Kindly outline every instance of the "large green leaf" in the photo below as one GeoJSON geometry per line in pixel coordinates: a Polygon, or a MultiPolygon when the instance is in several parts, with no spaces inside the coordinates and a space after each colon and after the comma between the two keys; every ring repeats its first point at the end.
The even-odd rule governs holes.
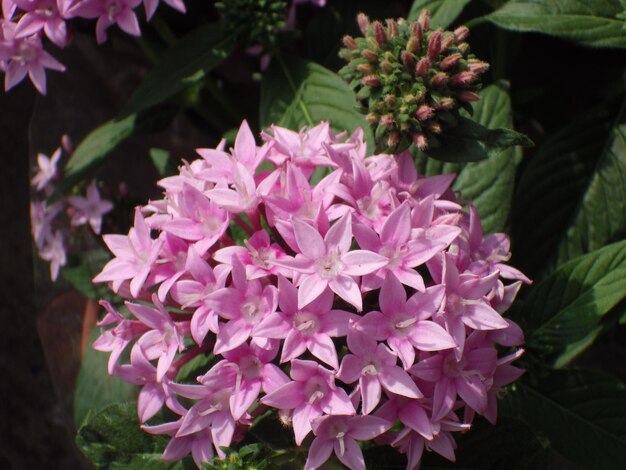
{"type": "Polygon", "coordinates": [[[109,376],[107,370],[109,354],[94,350],[91,346],[100,333],[100,327],[95,327],[91,335],[84,354],[76,385],[74,399],[74,419],[77,427],[82,424],[89,412],[98,410],[110,404],[125,402],[133,400],[137,397],[137,387],[123,381],[117,377],[109,376]]]}
{"type": "Polygon", "coordinates": [[[89,414],[85,422],[78,431],[76,441],[79,448],[98,470],[145,470],[149,469],[166,470],[182,470],[184,465],[180,462],[161,462],[159,458],[167,443],[168,437],[150,435],[140,429],[135,405],[130,403],[120,403],[110,405],[96,412],[89,414]]]}
{"type": "Polygon", "coordinates": [[[625,227],[624,200],[624,158],[622,130],[611,128],[611,119],[606,116],[597,116],[570,125],[547,140],[524,168],[515,191],[512,226],[513,236],[520,262],[519,266],[535,278],[549,267],[553,267],[557,261],[564,262],[570,255],[574,256],[623,238],[625,227]],[[598,209],[601,213],[590,213],[598,209]]]}
{"type": "MultiPolygon", "coordinates": [[[[456,191],[460,191],[463,198],[471,201],[477,208],[481,217],[484,229],[487,233],[505,230],[510,209],[516,166],[516,152],[515,148],[509,148],[486,160],[479,162],[463,164],[445,163],[429,158],[422,154],[417,154],[416,161],[418,170],[421,174],[430,175],[454,172],[458,175],[453,187],[456,191]]],[[[492,128],[512,126],[511,104],[505,83],[500,83],[486,87],[481,93],[481,98],[474,106],[474,119],[484,126],[492,128]]]]}
{"type": "Polygon", "coordinates": [[[487,16],[490,21],[502,27],[517,31],[530,31],[548,34],[576,41],[582,44],[597,47],[613,47],[626,48],[626,22],[618,16],[625,11],[619,0],[511,0],[500,9],[487,16]]]}
{"type": "Polygon", "coordinates": [[[579,255],[598,249],[610,242],[626,238],[626,124],[613,129],[612,133],[591,177],[589,184],[577,208],[573,222],[563,236],[558,248],[558,259],[560,263],[579,255]]]}
{"type": "Polygon", "coordinates": [[[433,29],[438,27],[445,28],[449,27],[464,9],[464,7],[472,0],[415,0],[408,15],[408,20],[417,20],[421,11],[425,8],[429,10],[431,14],[431,24],[433,29]]]}
{"type": "Polygon", "coordinates": [[[550,441],[550,445],[564,457],[582,468],[592,469],[615,470],[622,469],[626,460],[626,390],[623,384],[609,376],[596,371],[557,370],[542,378],[535,388],[523,383],[517,384],[508,394],[501,407],[503,414],[512,415],[525,422],[550,441]]]}
{"type": "Polygon", "coordinates": [[[327,120],[335,131],[353,131],[359,127],[364,129],[366,141],[370,152],[374,147],[372,133],[363,115],[356,110],[357,101],[355,95],[339,76],[318,64],[291,56],[276,55],[264,77],[261,88],[260,121],[261,127],[275,124],[297,130],[305,126],[312,126],[323,120],[327,120]]]}
{"type": "Polygon", "coordinates": [[[235,43],[234,35],[223,32],[217,23],[210,23],[200,27],[181,38],[167,50],[137,88],[123,109],[121,115],[126,116],[143,110],[162,102],[183,90],[187,86],[189,81],[197,80],[199,76],[207,73],[225,59],[230,53],[235,43]]]}
{"type": "Polygon", "coordinates": [[[626,241],[621,241],[567,262],[533,288],[521,306],[513,309],[511,313],[514,319],[519,322],[526,334],[528,348],[538,353],[557,360],[559,365],[563,365],[592,342],[600,330],[600,323],[604,316],[626,296],[626,241]],[[577,345],[573,350],[567,350],[572,345],[577,345]],[[565,357],[559,358],[558,354],[565,354],[565,357]]]}

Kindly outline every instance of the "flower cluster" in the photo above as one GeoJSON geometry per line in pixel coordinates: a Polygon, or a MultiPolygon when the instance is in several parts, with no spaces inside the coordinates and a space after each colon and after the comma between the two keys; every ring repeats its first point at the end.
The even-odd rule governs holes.
{"type": "Polygon", "coordinates": [[[477,210],[470,205],[466,213],[450,188],[454,175],[419,177],[409,153],[367,157],[362,130],[335,135],[325,122],[299,133],[275,126],[262,135],[264,143],[259,148],[245,120],[230,151],[223,142],[215,149],[198,149],[199,159],[181,165],[179,174],[160,180],[165,197],[135,209],[134,224],[127,235],[104,235],[103,239],[115,256],[93,282],[108,282],[127,302],[120,309],[101,301],[108,314],[99,324],[107,327],[93,345],[97,350],[110,352],[109,373],[142,387],[138,399],[138,415],[146,432],[172,436],[162,459],[177,460],[191,453],[198,466],[231,445],[261,412],[271,408],[293,432],[297,446],[310,441],[307,469],[318,468],[333,454],[350,469],[364,469],[364,457],[357,442],[371,440],[390,445],[408,455],[408,468],[418,467],[423,449],[432,450],[454,461],[454,432],[467,430],[476,412],[494,422],[497,391],[523,373],[510,364],[523,353],[519,349],[499,358],[495,344],[508,348],[523,344],[523,333],[516,324],[501,315],[510,306],[522,282],[531,282],[520,272],[504,263],[510,258],[508,236],[501,234],[483,235],[477,210]],[[193,384],[178,377],[181,366],[198,355],[211,353],[214,358],[193,384]],[[164,406],[180,417],[176,420],[156,425],[146,423],[164,406]],[[119,364],[123,351],[131,345],[129,364],[119,364]]]}
{"type": "Polygon", "coordinates": [[[50,275],[53,282],[57,279],[60,268],[66,264],[66,250],[64,242],[64,234],[69,228],[88,224],[97,235],[101,232],[102,216],[112,210],[113,205],[110,201],[102,200],[94,180],[87,188],[85,197],[74,195],[64,198],[60,198],[50,204],[47,200],[54,192],[54,181],[60,176],[57,166],[64,150],[70,154],[72,150],[72,144],[67,136],[62,137],[62,146],[56,149],[50,158],[41,152],[37,156],[37,164],[36,173],[31,182],[37,193],[42,198],[33,200],[30,205],[30,211],[32,235],[40,257],[44,260],[50,262],[50,275]]]}
{"type": "MultiPolygon", "coordinates": [[[[143,3],[147,20],[152,17],[158,6],[160,0],[0,0],[2,4],[2,18],[0,18],[0,71],[5,72],[5,91],[10,90],[28,74],[36,89],[42,94],[46,95],[46,80],[45,69],[64,71],[65,67],[44,50],[42,40],[45,37],[58,47],[65,48],[71,41],[71,34],[68,27],[67,21],[74,18],[96,19],[96,37],[99,44],[107,40],[107,29],[114,24],[130,35],[139,36],[141,32],[135,10],[143,3]]],[[[164,0],[167,4],[181,12],[185,12],[184,0],[164,0]]]]}
{"type": "Polygon", "coordinates": [[[455,126],[459,107],[468,107],[470,102],[478,100],[479,77],[490,65],[475,58],[470,52],[469,46],[465,41],[469,33],[469,28],[462,26],[453,31],[430,30],[430,18],[428,10],[423,10],[416,22],[388,19],[386,28],[380,21],[371,22],[363,13],[356,18],[364,37],[356,38],[345,36],[343,42],[345,47],[340,54],[348,63],[339,73],[357,92],[357,98],[362,102],[363,110],[374,129],[377,141],[386,143],[387,151],[397,151],[405,149],[412,143],[422,150],[437,145],[437,137],[445,128],[455,126]]]}

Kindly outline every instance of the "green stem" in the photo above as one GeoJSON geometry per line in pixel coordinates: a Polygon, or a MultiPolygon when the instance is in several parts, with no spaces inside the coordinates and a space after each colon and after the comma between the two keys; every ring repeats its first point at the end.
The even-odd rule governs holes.
{"type": "Polygon", "coordinates": [[[178,39],[169,26],[157,13],[152,18],[150,22],[152,26],[156,31],[160,37],[166,44],[169,47],[173,45],[178,39]]]}
{"type": "Polygon", "coordinates": [[[137,37],[139,38],[135,38],[136,43],[138,44],[142,51],[149,61],[153,64],[157,64],[160,55],[152,45],[142,37],[137,37]]]}

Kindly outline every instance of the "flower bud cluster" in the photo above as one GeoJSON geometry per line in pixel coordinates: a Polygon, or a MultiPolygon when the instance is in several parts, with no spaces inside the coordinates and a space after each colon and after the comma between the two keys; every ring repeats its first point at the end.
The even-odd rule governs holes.
{"type": "Polygon", "coordinates": [[[437,146],[439,133],[456,124],[460,108],[470,108],[469,103],[479,99],[477,92],[480,88],[479,76],[488,69],[489,65],[475,58],[470,52],[469,45],[465,41],[469,33],[468,27],[462,26],[453,31],[431,30],[429,11],[424,9],[416,22],[389,19],[384,26],[380,21],[372,21],[362,13],[356,18],[364,37],[345,36],[340,54],[348,63],[338,72],[356,92],[368,122],[372,125],[379,149],[398,153],[413,144],[422,150],[437,146]]]}
{"type": "Polygon", "coordinates": [[[227,29],[234,31],[245,37],[248,42],[257,43],[264,47],[272,46],[276,40],[276,32],[285,28],[287,24],[288,4],[287,0],[223,0],[215,4],[222,17],[227,29]]]}
{"type": "Polygon", "coordinates": [[[365,469],[358,441],[378,440],[408,455],[408,469],[417,467],[424,447],[454,460],[454,432],[468,430],[476,412],[495,422],[497,391],[523,373],[510,364],[522,354],[523,333],[515,323],[503,317],[523,282],[530,282],[521,272],[507,265],[510,244],[506,234],[483,235],[476,208],[464,209],[450,188],[455,175],[419,176],[409,153],[367,156],[362,130],[336,136],[325,122],[300,133],[272,125],[259,148],[245,120],[230,151],[223,142],[215,149],[198,149],[201,158],[181,166],[179,174],[160,180],[164,198],[136,208],[134,224],[127,235],[103,235],[114,256],[93,282],[107,282],[127,302],[117,308],[103,301],[107,314],[99,325],[106,326],[93,347],[110,353],[109,373],[142,387],[138,400],[138,414],[144,431],[172,437],[161,458],[175,461],[191,453],[199,467],[241,437],[254,419],[269,409],[292,430],[297,446],[311,442],[306,469],[320,468],[333,452],[350,469],[365,469]],[[207,355],[207,370],[194,380],[179,373],[183,365],[199,355],[207,355]],[[178,418],[161,424],[148,423],[165,406],[178,418]],[[130,348],[130,363],[119,363],[125,349],[130,348]],[[514,349],[499,357],[496,345],[514,349]],[[320,169],[326,169],[326,176],[317,182],[320,169]]]}
{"type": "Polygon", "coordinates": [[[72,153],[72,144],[68,136],[64,135],[62,139],[62,145],[49,157],[41,152],[37,156],[37,164],[36,173],[31,182],[37,193],[30,205],[30,212],[32,236],[40,258],[50,263],[50,275],[53,282],[57,279],[60,268],[65,265],[67,260],[64,239],[71,227],[75,227],[88,224],[97,235],[101,232],[102,216],[112,210],[113,205],[110,201],[102,200],[94,180],[87,188],[85,197],[74,195],[59,199],[50,205],[46,199],[55,191],[54,182],[59,176],[57,165],[64,151],[68,153],[72,153]]]}

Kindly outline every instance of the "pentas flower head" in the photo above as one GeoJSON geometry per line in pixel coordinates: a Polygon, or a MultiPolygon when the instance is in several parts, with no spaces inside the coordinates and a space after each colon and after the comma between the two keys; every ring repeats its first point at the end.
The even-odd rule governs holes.
{"type": "Polygon", "coordinates": [[[126,303],[127,316],[105,303],[107,328],[93,346],[111,353],[110,371],[143,387],[140,416],[143,421],[163,405],[181,418],[172,422],[143,428],[147,431],[172,436],[163,458],[169,460],[192,453],[198,465],[213,455],[226,456],[220,447],[232,445],[251,424],[252,414],[265,417],[264,411],[293,429],[296,446],[313,432],[306,468],[319,468],[332,455],[351,468],[365,468],[358,441],[377,439],[407,454],[410,469],[418,466],[424,448],[454,460],[454,433],[468,430],[475,414],[495,421],[497,391],[522,373],[510,364],[522,354],[523,333],[516,324],[503,317],[525,278],[507,264],[510,248],[505,234],[483,236],[477,211],[470,206],[468,212],[450,189],[454,176],[420,177],[407,154],[367,156],[362,130],[336,136],[326,122],[297,132],[273,126],[260,147],[244,121],[232,148],[201,149],[199,159],[181,166],[179,174],[160,181],[165,197],[135,211],[135,223],[127,235],[104,235],[104,240],[115,256],[93,281],[109,283],[120,296],[137,299],[126,303]],[[198,355],[206,355],[207,371],[193,378],[182,372],[181,366],[198,355]],[[314,164],[327,168],[328,175],[316,184],[311,183],[314,164]],[[131,364],[119,364],[122,352],[131,346],[131,364]],[[509,350],[499,357],[497,346],[509,350]]]}

